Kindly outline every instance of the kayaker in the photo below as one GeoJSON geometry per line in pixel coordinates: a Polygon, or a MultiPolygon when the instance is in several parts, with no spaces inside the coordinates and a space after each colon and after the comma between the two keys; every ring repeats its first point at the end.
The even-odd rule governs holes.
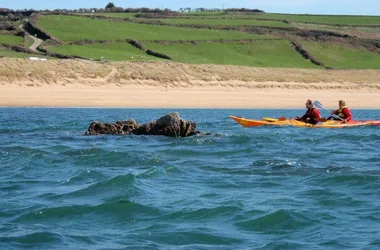
{"type": "Polygon", "coordinates": [[[350,110],[346,105],[345,101],[343,100],[339,100],[338,106],[339,104],[339,109],[336,110],[331,112],[332,115],[337,115],[338,117],[331,116],[326,119],[330,120],[342,120],[345,122],[350,122],[348,121],[352,120],[352,115],[350,110]],[[339,117],[341,118],[338,118],[339,117]]]}
{"type": "Polygon", "coordinates": [[[307,100],[306,105],[307,110],[305,114],[301,117],[296,117],[295,119],[299,121],[303,121],[307,123],[313,124],[317,124],[320,120],[321,119],[321,115],[319,111],[315,106],[314,108],[313,101],[311,100],[307,100]]]}

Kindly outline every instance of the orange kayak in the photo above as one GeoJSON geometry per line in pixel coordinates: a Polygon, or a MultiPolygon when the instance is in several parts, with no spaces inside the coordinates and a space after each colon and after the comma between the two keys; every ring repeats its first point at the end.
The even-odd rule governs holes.
{"type": "Polygon", "coordinates": [[[266,125],[273,126],[292,126],[299,127],[322,128],[343,128],[347,127],[368,126],[380,126],[380,121],[376,120],[361,120],[351,121],[347,123],[343,123],[340,121],[331,121],[321,122],[315,125],[292,119],[286,119],[264,118],[260,120],[249,119],[242,117],[230,116],[230,118],[234,120],[241,125],[245,127],[257,127],[266,125]]]}

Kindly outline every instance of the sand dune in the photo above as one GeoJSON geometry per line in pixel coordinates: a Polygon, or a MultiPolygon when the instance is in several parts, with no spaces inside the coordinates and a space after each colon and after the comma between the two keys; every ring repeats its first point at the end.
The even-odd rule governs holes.
{"type": "Polygon", "coordinates": [[[321,100],[328,107],[336,107],[337,100],[344,99],[354,108],[380,108],[380,70],[323,70],[303,69],[257,68],[238,66],[214,65],[195,65],[167,62],[136,62],[92,63],[69,60],[32,61],[25,59],[0,58],[0,106],[48,106],[125,107],[157,107],[238,108],[303,108],[305,100],[309,98],[321,100]]]}

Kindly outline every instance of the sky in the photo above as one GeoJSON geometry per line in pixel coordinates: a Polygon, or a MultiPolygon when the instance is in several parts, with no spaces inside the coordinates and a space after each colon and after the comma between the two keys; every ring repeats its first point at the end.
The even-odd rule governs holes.
{"type": "MultiPolygon", "coordinates": [[[[188,7],[193,8],[197,8],[201,7],[206,8],[243,8],[260,9],[270,13],[314,14],[333,14],[356,15],[380,15],[380,0],[206,0],[164,0],[166,1],[150,0],[130,1],[124,0],[111,0],[117,7],[132,8],[146,7],[151,8],[168,8],[172,10],[177,10],[188,7]]],[[[110,0],[19,0],[0,0],[0,8],[19,9],[68,9],[91,8],[103,8],[110,0]]]]}

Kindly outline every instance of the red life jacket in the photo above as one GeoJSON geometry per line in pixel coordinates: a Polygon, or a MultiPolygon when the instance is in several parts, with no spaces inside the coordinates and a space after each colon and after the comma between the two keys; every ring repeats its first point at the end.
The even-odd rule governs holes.
{"type": "Polygon", "coordinates": [[[321,117],[319,110],[317,108],[313,107],[312,109],[308,109],[302,119],[304,121],[306,121],[307,118],[311,119],[308,122],[308,123],[315,124],[319,122],[321,117]]]}
{"type": "Polygon", "coordinates": [[[352,119],[352,115],[351,112],[347,106],[345,106],[335,111],[335,114],[339,116],[340,118],[345,119],[348,121],[350,121],[352,119]]]}

